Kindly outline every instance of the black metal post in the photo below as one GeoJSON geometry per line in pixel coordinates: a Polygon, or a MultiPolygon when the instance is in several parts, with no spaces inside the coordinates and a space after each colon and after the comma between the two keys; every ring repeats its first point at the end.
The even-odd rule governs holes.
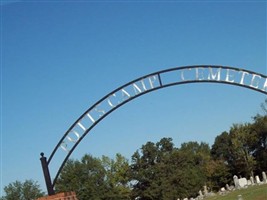
{"type": "Polygon", "coordinates": [[[56,194],[55,193],[55,191],[54,191],[50,175],[48,166],[47,162],[47,158],[45,156],[44,158],[44,153],[39,154],[41,155],[41,158],[40,158],[42,166],[44,176],[46,184],[47,190],[49,196],[52,195],[56,194]]]}

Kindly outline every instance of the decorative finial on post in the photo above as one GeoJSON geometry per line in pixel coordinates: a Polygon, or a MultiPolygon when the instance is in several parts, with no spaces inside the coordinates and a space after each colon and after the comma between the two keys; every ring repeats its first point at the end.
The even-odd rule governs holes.
{"type": "Polygon", "coordinates": [[[46,157],[45,157],[43,152],[40,153],[41,157],[40,159],[41,161],[42,167],[45,180],[47,189],[48,195],[54,195],[55,193],[55,191],[54,191],[50,175],[47,161],[46,157]]]}

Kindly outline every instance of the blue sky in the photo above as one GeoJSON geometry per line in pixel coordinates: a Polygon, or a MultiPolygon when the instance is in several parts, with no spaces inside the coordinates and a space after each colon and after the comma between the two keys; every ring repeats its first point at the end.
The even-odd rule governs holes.
{"type": "MultiPolygon", "coordinates": [[[[11,182],[18,180],[32,179],[38,181],[45,190],[39,157],[40,151],[48,156],[64,133],[80,115],[98,100],[108,93],[131,80],[156,71],[181,66],[207,64],[232,66],[247,69],[263,74],[267,74],[266,63],[266,1],[132,1],[21,1],[17,2],[3,1],[1,9],[1,20],[2,24],[1,35],[1,72],[2,112],[1,141],[1,188],[11,182]]],[[[202,141],[212,144],[216,135],[228,130],[233,123],[252,122],[251,117],[261,112],[260,105],[266,98],[263,94],[240,87],[216,84],[187,84],[156,91],[131,101],[114,112],[92,130],[73,153],[72,158],[81,158],[86,152],[96,156],[106,155],[112,157],[119,152],[128,158],[139,148],[148,141],[158,142],[161,137],[172,137],[176,146],[188,141],[202,141]]],[[[60,162],[61,154],[53,160],[50,167],[52,178],[60,162]]]]}

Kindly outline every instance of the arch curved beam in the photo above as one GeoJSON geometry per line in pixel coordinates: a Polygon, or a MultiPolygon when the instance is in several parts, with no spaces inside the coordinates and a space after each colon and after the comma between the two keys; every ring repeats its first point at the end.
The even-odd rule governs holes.
{"type": "Polygon", "coordinates": [[[247,88],[267,95],[267,76],[259,73],[239,68],[225,66],[203,65],[197,66],[187,66],[168,69],[146,75],[132,81],[116,89],[108,94],[98,101],[82,114],[72,125],[66,132],[55,147],[48,160],[44,165],[47,169],[50,182],[51,180],[49,173],[48,166],[57,151],[62,150],[66,152],[66,156],[59,169],[54,179],[53,183],[50,184],[50,191],[52,186],[52,192],[60,173],[69,157],[77,146],[88,133],[102,120],[109,114],[128,102],[138,97],[153,91],[171,86],[192,83],[215,83],[228,84],[247,88]]]}

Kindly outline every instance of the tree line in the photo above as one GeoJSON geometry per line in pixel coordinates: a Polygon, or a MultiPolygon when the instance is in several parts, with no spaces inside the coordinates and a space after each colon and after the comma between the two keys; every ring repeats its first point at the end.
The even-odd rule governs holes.
{"type": "MultiPolygon", "coordinates": [[[[179,148],[175,147],[172,138],[163,138],[159,141],[155,143],[150,141],[143,145],[133,153],[130,163],[122,154],[117,154],[113,159],[106,156],[99,158],[86,154],[79,160],[70,159],[66,164],[61,173],[55,188],[56,192],[75,191],[79,200],[125,200],[129,199],[152,200],[175,200],[178,198],[193,197],[197,196],[199,191],[205,185],[211,190],[215,191],[228,184],[233,184],[233,175],[236,175],[248,178],[255,175],[260,175],[262,171],[267,171],[267,114],[254,116],[252,123],[233,124],[228,132],[226,131],[217,136],[214,143],[211,147],[206,142],[194,142],[194,141],[183,143],[179,148]]],[[[1,200],[29,200],[34,198],[25,197],[24,193],[27,194],[31,193],[36,196],[42,196],[43,192],[39,189],[39,185],[32,181],[26,183],[16,182],[8,185],[4,189],[6,196],[2,197],[1,200]]],[[[267,111],[264,106],[262,110],[267,111]]]]}
{"type": "Polygon", "coordinates": [[[233,175],[249,178],[251,176],[258,175],[267,170],[267,115],[258,115],[253,118],[253,123],[233,124],[228,132],[224,132],[217,136],[214,143],[211,147],[206,143],[202,142],[198,143],[193,141],[181,144],[180,148],[175,147],[172,138],[163,138],[159,141],[155,143],[150,141],[143,145],[132,155],[130,163],[126,158],[119,154],[113,159],[104,156],[97,158],[87,154],[83,156],[81,160],[69,160],[63,170],[56,186],[56,191],[73,191],[77,192],[79,200],[86,200],[90,199],[99,200],[106,199],[113,200],[138,199],[147,200],[164,199],[169,200],[173,199],[197,196],[199,191],[205,185],[212,190],[216,191],[228,184],[233,184],[233,175]]]}

